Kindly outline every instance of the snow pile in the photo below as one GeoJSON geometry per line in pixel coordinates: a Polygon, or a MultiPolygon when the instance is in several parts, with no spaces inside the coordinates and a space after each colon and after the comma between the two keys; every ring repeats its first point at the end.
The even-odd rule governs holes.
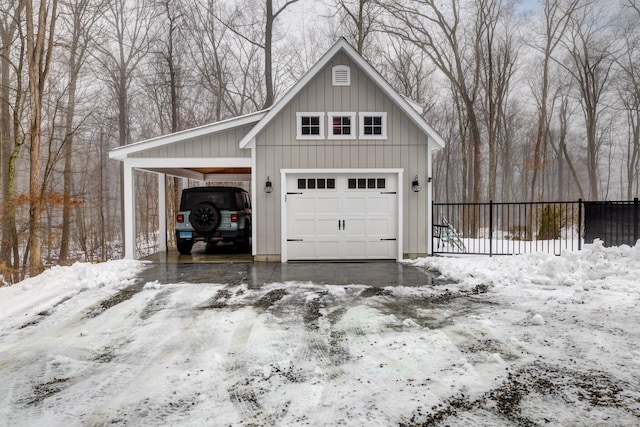
{"type": "Polygon", "coordinates": [[[13,286],[0,288],[0,320],[20,314],[25,318],[51,309],[61,302],[67,300],[80,293],[89,289],[103,289],[108,290],[121,289],[134,283],[136,275],[144,266],[143,262],[130,260],[117,260],[97,264],[87,263],[77,263],[66,267],[56,266],[35,277],[27,279],[13,286]]]}
{"type": "Polygon", "coordinates": [[[514,285],[521,286],[574,286],[589,290],[597,288],[614,290],[625,292],[640,293],[640,244],[630,247],[625,245],[618,247],[605,248],[600,240],[586,246],[580,251],[566,252],[559,256],[543,253],[538,253],[514,256],[498,256],[489,258],[484,256],[444,257],[431,257],[406,262],[413,265],[440,272],[444,278],[459,282],[459,288],[471,288],[480,284],[502,287],[514,285]]]}

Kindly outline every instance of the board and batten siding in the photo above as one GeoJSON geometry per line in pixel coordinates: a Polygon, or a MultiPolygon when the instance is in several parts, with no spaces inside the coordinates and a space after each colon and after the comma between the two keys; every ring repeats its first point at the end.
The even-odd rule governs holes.
{"type": "MultiPolygon", "coordinates": [[[[269,194],[259,191],[253,197],[258,198],[256,205],[260,207],[254,219],[258,232],[256,254],[266,256],[279,255],[281,251],[281,236],[280,169],[326,169],[395,168],[404,170],[402,186],[404,204],[403,209],[403,254],[427,254],[427,187],[426,179],[428,172],[428,138],[378,86],[344,54],[340,53],[335,56],[279,113],[256,137],[256,168],[255,173],[259,189],[268,175],[274,184],[274,192],[269,194]],[[369,140],[360,138],[348,140],[327,140],[328,119],[325,115],[325,140],[296,140],[296,112],[355,112],[358,123],[358,112],[387,112],[387,140],[369,140]],[[351,69],[351,86],[332,87],[332,69],[333,65],[348,65],[351,69]],[[411,182],[417,174],[424,189],[416,194],[411,190],[411,182]]],[[[359,134],[359,125],[355,123],[356,134],[359,134]]]]}
{"type": "Polygon", "coordinates": [[[172,144],[151,149],[138,153],[133,154],[131,157],[147,158],[244,158],[251,157],[251,150],[239,148],[239,142],[255,124],[247,124],[249,125],[240,126],[226,130],[190,139],[183,141],[179,144],[172,144]]]}

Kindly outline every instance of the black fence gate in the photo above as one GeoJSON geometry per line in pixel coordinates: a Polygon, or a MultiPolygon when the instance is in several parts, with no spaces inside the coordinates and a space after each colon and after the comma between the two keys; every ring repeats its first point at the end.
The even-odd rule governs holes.
{"type": "Polygon", "coordinates": [[[461,253],[491,255],[501,255],[546,252],[558,255],[567,250],[581,250],[583,243],[592,243],[596,238],[603,240],[605,245],[610,246],[623,244],[634,245],[638,239],[639,210],[640,206],[637,198],[632,201],[610,202],[585,202],[581,200],[566,202],[489,203],[433,203],[433,226],[432,243],[433,253],[461,253]]]}

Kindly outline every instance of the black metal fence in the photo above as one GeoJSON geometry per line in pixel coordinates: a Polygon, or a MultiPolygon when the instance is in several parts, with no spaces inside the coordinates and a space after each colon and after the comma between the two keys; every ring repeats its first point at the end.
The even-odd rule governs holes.
{"type": "Polygon", "coordinates": [[[558,255],[567,250],[580,250],[584,242],[589,243],[598,238],[604,241],[605,245],[634,244],[638,239],[638,215],[640,205],[637,198],[630,202],[585,202],[581,200],[565,202],[489,203],[433,203],[433,226],[432,243],[433,253],[461,253],[491,255],[501,255],[546,252],[558,255]]]}

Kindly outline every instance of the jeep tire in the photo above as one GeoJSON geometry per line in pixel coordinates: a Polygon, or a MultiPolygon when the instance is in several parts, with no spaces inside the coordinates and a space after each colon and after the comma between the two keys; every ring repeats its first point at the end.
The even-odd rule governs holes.
{"type": "Polygon", "coordinates": [[[178,252],[183,255],[189,255],[191,252],[193,245],[193,241],[191,240],[178,239],[176,243],[178,252]]]}
{"type": "Polygon", "coordinates": [[[221,215],[219,209],[213,204],[209,202],[202,202],[192,207],[189,219],[194,230],[200,234],[206,235],[211,234],[217,229],[221,221],[221,215]]]}

